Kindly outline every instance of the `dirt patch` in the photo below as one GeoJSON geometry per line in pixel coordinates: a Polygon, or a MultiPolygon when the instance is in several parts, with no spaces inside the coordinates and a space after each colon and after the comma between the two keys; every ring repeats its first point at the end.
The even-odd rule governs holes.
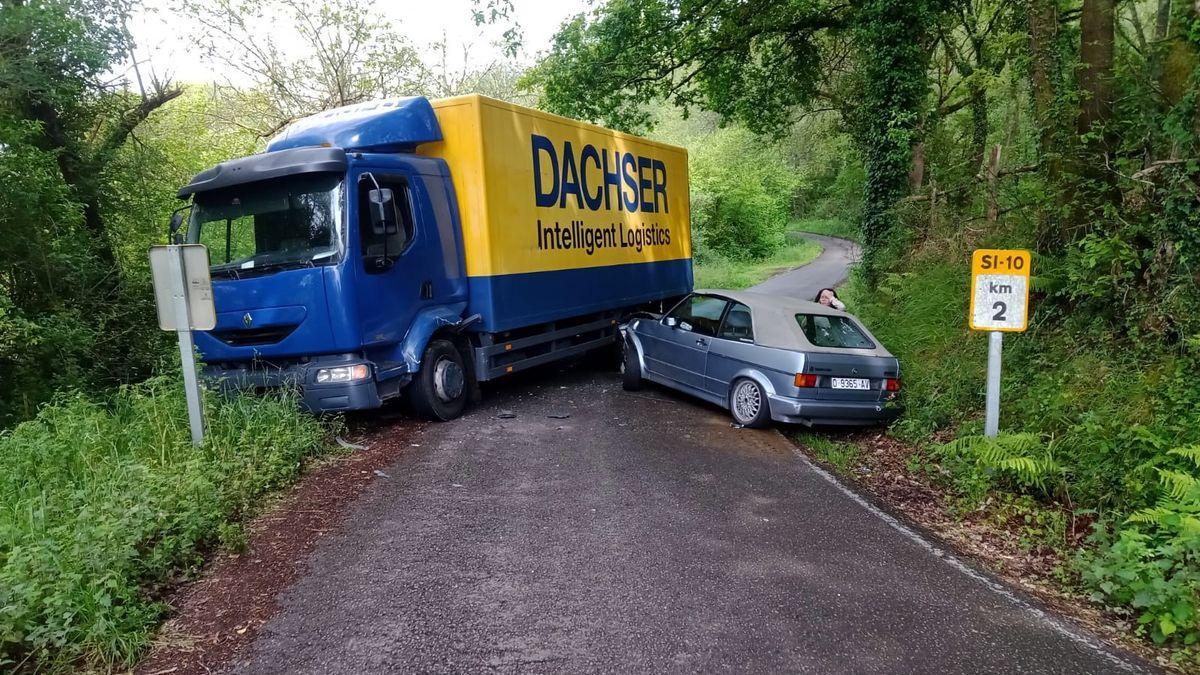
{"type": "Polygon", "coordinates": [[[277,610],[276,596],[305,570],[308,556],[323,535],[341,525],[349,505],[374,481],[382,478],[375,472],[383,470],[411,448],[421,424],[403,417],[352,425],[351,442],[366,447],[313,468],[274,505],[248,525],[248,549],[242,554],[222,553],[210,562],[200,578],[179,588],[168,600],[175,612],[164,625],[148,655],[134,671],[142,675],[186,675],[219,672],[247,650],[262,627],[277,610]]]}
{"type": "MultiPolygon", "coordinates": [[[[830,440],[854,445],[860,451],[853,460],[834,467],[795,436],[789,436],[806,455],[860,490],[869,494],[895,514],[905,517],[948,547],[1029,594],[1056,612],[1071,619],[1104,640],[1169,670],[1183,672],[1171,659],[1171,650],[1146,643],[1132,633],[1135,626],[1129,618],[1103,612],[1090,603],[1086,597],[1072,592],[1065,582],[1069,576],[1068,561],[1060,551],[1045,547],[1029,546],[1018,524],[998,518],[989,505],[968,514],[955,513],[949,498],[933,478],[924,472],[910,470],[910,463],[918,453],[916,448],[878,431],[829,434],[830,440]]],[[[1087,535],[1090,522],[1070,522],[1067,535],[1078,546],[1087,535]]]]}

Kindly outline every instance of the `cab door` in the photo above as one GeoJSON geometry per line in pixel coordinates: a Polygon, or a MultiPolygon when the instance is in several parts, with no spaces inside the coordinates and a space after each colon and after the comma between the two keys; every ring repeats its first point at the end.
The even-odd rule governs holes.
{"type": "Polygon", "coordinates": [[[356,300],[362,325],[363,347],[376,358],[381,358],[403,339],[419,309],[433,301],[434,270],[429,261],[441,259],[435,228],[430,226],[430,215],[421,177],[405,165],[374,168],[365,166],[352,177],[351,188],[350,231],[352,258],[351,262],[356,268],[357,289],[352,295],[356,300]],[[396,232],[388,234],[375,234],[367,204],[368,192],[377,187],[392,190],[396,232]]]}

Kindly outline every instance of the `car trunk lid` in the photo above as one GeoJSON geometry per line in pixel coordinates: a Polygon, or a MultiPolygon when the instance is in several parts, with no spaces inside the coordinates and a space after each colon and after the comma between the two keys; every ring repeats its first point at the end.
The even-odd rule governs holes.
{"type": "Polygon", "coordinates": [[[808,352],[805,357],[802,373],[819,376],[815,389],[818,399],[833,400],[879,400],[886,389],[886,379],[899,379],[899,364],[895,357],[885,357],[846,353],[808,352]],[[834,379],[857,381],[867,380],[867,389],[843,388],[834,388],[834,379]]]}

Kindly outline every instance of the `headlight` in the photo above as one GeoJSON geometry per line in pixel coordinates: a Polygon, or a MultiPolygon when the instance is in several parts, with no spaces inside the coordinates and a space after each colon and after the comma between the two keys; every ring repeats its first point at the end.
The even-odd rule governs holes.
{"type": "Polygon", "coordinates": [[[322,368],[317,371],[316,378],[316,383],[335,383],[348,382],[365,379],[370,376],[370,371],[368,365],[360,364],[361,365],[346,366],[330,368],[322,368]]]}

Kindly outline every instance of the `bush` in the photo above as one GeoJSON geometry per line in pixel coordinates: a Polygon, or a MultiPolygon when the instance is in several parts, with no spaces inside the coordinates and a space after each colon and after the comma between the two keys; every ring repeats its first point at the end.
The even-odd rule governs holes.
{"type": "Polygon", "coordinates": [[[164,588],[200,567],[204,554],[224,538],[237,540],[240,521],[258,497],[295,479],[305,458],[324,451],[324,431],[315,419],[299,414],[292,396],[206,398],[207,438],[202,448],[191,446],[182,387],[175,378],[160,377],[122,389],[109,401],[99,402],[78,394],[61,396],[33,419],[0,436],[0,666],[63,670],[80,665],[131,665],[165,608],[160,599],[164,588]]]}
{"type": "Polygon", "coordinates": [[[792,215],[792,205],[799,189],[799,181],[780,151],[742,128],[725,128],[717,131],[692,153],[690,166],[692,193],[692,224],[698,258],[702,263],[709,252],[734,260],[762,259],[785,245],[787,227],[792,215]]]}
{"type": "Polygon", "coordinates": [[[1084,580],[1093,588],[1093,600],[1120,607],[1132,607],[1137,614],[1138,630],[1149,635],[1158,644],[1175,638],[1190,646],[1200,641],[1200,476],[1200,445],[1169,450],[1169,455],[1184,460],[1177,468],[1158,468],[1162,491],[1157,505],[1133,513],[1113,540],[1107,539],[1102,529],[1097,536],[1098,550],[1085,552],[1080,561],[1084,580]]]}

